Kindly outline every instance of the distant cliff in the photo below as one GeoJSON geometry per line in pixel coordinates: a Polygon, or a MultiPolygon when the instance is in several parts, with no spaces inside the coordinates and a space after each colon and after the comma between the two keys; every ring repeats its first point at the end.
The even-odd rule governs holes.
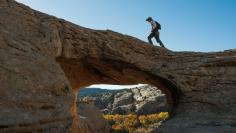
{"type": "Polygon", "coordinates": [[[99,88],[82,88],[82,90],[81,88],[77,94],[78,97],[80,98],[81,97],[94,95],[108,92],[114,92],[114,90],[103,89],[99,88]]]}
{"type": "MultiPolygon", "coordinates": [[[[104,93],[102,90],[95,88],[97,89],[88,89],[87,94],[87,95],[80,96],[77,101],[78,107],[81,103],[85,102],[89,102],[92,103],[97,107],[105,114],[127,114],[134,113],[139,115],[144,114],[152,114],[162,112],[167,112],[169,111],[166,97],[165,96],[157,87],[146,85],[147,86],[138,87],[130,89],[116,90],[104,90],[104,93]]],[[[84,94],[85,91],[86,93],[86,88],[85,90],[78,92],[84,94]]]]}

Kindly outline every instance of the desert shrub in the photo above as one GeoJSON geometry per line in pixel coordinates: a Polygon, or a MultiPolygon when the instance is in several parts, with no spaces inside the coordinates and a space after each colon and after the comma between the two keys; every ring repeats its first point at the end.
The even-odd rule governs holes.
{"type": "Polygon", "coordinates": [[[142,115],[138,116],[133,114],[123,115],[116,114],[114,115],[103,115],[103,116],[108,122],[111,126],[114,133],[127,133],[125,132],[131,133],[138,127],[151,125],[152,124],[159,123],[159,122],[164,120],[168,118],[169,116],[168,112],[162,112],[158,114],[142,115]]]}
{"type": "Polygon", "coordinates": [[[169,117],[169,113],[167,112],[162,112],[158,114],[160,118],[160,119],[164,120],[168,118],[169,117]]]}
{"type": "Polygon", "coordinates": [[[169,116],[168,112],[162,112],[158,114],[156,114],[142,115],[138,117],[139,120],[142,125],[147,125],[155,123],[157,123],[164,120],[168,118],[169,116]]]}

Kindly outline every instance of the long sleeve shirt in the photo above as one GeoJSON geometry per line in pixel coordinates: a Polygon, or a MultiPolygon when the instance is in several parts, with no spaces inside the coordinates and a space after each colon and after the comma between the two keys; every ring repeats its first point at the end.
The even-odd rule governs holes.
{"type": "Polygon", "coordinates": [[[153,30],[157,29],[157,25],[155,21],[153,20],[149,23],[151,23],[152,30],[150,31],[155,31],[153,30]]]}

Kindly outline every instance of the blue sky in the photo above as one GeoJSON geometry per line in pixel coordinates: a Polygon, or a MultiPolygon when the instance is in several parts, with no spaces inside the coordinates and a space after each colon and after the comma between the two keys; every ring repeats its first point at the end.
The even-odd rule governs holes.
{"type": "Polygon", "coordinates": [[[31,7],[32,8],[57,17],[62,18],[82,26],[94,29],[100,29],[104,30],[109,29],[136,37],[147,42],[146,38],[150,31],[150,25],[144,20],[149,16],[153,17],[156,20],[161,23],[162,27],[161,34],[161,39],[166,46],[168,48],[175,51],[200,51],[204,52],[209,51],[220,51],[228,49],[236,48],[236,0],[16,0],[31,7]]]}
{"type": "Polygon", "coordinates": [[[149,15],[161,23],[162,27],[161,34],[161,39],[168,48],[175,51],[219,51],[234,48],[236,48],[236,0],[67,0],[17,0],[35,9],[67,20],[82,26],[95,29],[111,29],[118,32],[136,37],[147,42],[146,37],[149,34],[150,28],[149,24],[145,20],[149,15]]]}

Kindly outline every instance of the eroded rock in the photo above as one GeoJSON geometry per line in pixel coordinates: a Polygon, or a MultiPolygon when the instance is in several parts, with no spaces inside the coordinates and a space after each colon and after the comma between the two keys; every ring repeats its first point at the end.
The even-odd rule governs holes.
{"type": "Polygon", "coordinates": [[[103,117],[102,114],[98,108],[90,104],[89,104],[82,103],[78,105],[78,113],[80,118],[80,122],[78,127],[82,129],[79,129],[84,131],[82,132],[97,133],[109,133],[110,131],[110,127],[107,122],[103,117]]]}

